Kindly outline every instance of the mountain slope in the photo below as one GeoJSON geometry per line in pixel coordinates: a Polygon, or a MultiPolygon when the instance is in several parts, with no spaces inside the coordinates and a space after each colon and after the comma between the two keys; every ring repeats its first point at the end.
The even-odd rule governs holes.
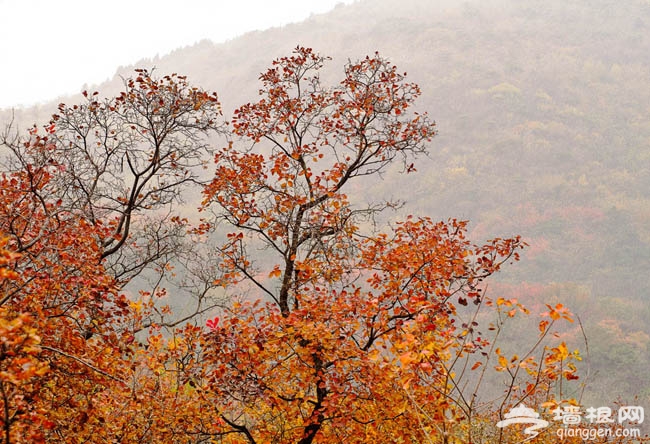
{"type": "MultiPolygon", "coordinates": [[[[143,60],[138,66],[187,75],[192,82],[219,92],[226,115],[241,103],[256,100],[259,74],[273,58],[287,54],[298,44],[311,47],[333,58],[328,71],[331,80],[339,76],[343,62],[377,51],[390,59],[423,89],[420,107],[437,120],[440,133],[431,145],[431,157],[418,167],[418,174],[391,178],[359,192],[408,199],[404,212],[442,218],[455,217],[471,219],[475,238],[521,233],[531,245],[522,262],[502,276],[503,288],[534,304],[538,298],[565,300],[580,315],[591,343],[592,397],[607,386],[609,401],[620,395],[638,394],[650,401],[650,387],[638,374],[647,368],[650,337],[648,300],[650,284],[646,278],[650,264],[650,2],[642,0],[618,2],[612,0],[546,1],[418,1],[366,0],[281,28],[251,33],[222,45],[205,41],[156,59],[143,60]]],[[[24,124],[43,119],[55,106],[16,112],[16,118],[24,124]]],[[[96,88],[107,95],[119,91],[119,75],[129,76],[134,67],[120,67],[114,80],[96,88]]]]}

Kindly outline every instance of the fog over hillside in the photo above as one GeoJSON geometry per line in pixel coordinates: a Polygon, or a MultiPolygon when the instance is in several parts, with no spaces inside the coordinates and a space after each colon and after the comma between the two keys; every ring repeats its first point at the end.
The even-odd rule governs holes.
{"type": "MultiPolygon", "coordinates": [[[[358,189],[359,195],[391,196],[408,201],[401,212],[440,218],[470,219],[472,235],[479,241],[487,237],[521,234],[530,245],[521,262],[501,273],[499,287],[488,290],[491,295],[510,294],[533,306],[540,300],[562,301],[580,317],[590,346],[583,374],[588,374],[586,398],[601,406],[638,394],[640,405],[650,406],[650,382],[646,376],[650,358],[650,284],[647,277],[650,270],[650,20],[650,1],[578,0],[569,3],[559,0],[464,0],[363,0],[285,27],[250,33],[222,45],[205,41],[158,58],[142,60],[136,67],[153,68],[161,75],[175,71],[205,89],[217,91],[227,117],[240,104],[256,100],[259,74],[276,57],[287,55],[299,44],[333,57],[323,74],[325,84],[341,77],[343,63],[377,51],[408,73],[408,79],[419,84],[423,93],[418,107],[437,121],[439,134],[431,144],[430,157],[419,165],[417,175],[388,175],[390,180],[370,183],[358,189]]],[[[14,111],[14,119],[23,129],[36,121],[44,124],[56,105],[14,111]]],[[[94,87],[104,95],[115,94],[136,66],[119,67],[112,82],[94,87]]],[[[574,348],[586,349],[578,327],[567,333],[574,348]]],[[[0,119],[7,123],[12,113],[3,110],[0,119]]],[[[72,104],[80,97],[62,98],[72,104]]]]}

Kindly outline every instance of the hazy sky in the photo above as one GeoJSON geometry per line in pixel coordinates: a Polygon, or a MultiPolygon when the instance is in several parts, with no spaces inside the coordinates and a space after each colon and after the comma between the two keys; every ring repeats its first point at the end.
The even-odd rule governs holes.
{"type": "Polygon", "coordinates": [[[54,99],[62,95],[80,92],[84,84],[93,85],[112,77],[118,66],[132,64],[143,58],[163,55],[178,47],[189,45],[206,38],[219,42],[230,39],[249,31],[278,26],[305,19],[312,13],[326,12],[339,3],[351,3],[355,0],[174,0],[0,0],[0,108],[27,105],[54,99]]]}

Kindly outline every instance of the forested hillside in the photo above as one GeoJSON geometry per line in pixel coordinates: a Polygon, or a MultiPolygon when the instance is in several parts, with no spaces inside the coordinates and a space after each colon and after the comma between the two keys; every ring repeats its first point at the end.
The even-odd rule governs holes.
{"type": "MultiPolygon", "coordinates": [[[[377,52],[408,73],[408,80],[418,83],[423,93],[415,107],[430,114],[438,132],[429,145],[429,156],[416,164],[417,174],[399,175],[400,167],[388,169],[382,177],[356,182],[348,195],[353,202],[379,197],[405,200],[405,205],[385,221],[411,213],[445,221],[449,218],[469,219],[468,236],[479,243],[496,235],[519,236],[530,245],[522,251],[522,260],[501,272],[487,290],[490,296],[514,298],[542,311],[546,302],[566,304],[580,319],[588,344],[577,321],[563,333],[571,348],[581,348],[584,360],[578,367],[586,385],[585,399],[598,406],[639,396],[638,403],[650,407],[650,382],[646,376],[650,360],[650,283],[647,278],[650,266],[650,2],[643,0],[516,1],[512,0],[486,1],[364,0],[286,27],[248,34],[226,43],[203,42],[137,64],[158,74],[179,73],[201,88],[217,91],[225,115],[230,118],[241,104],[258,100],[259,74],[273,59],[287,54],[299,44],[333,57],[322,75],[324,84],[341,78],[344,63],[377,52]]],[[[15,121],[24,128],[33,122],[45,123],[57,105],[14,111],[15,121]]],[[[122,88],[121,76],[132,76],[134,67],[120,67],[111,83],[92,87],[108,97],[122,88]]],[[[510,332],[513,339],[538,334],[522,323],[519,331],[510,332]]],[[[61,99],[71,105],[81,97],[61,99]]],[[[3,111],[2,120],[8,121],[11,113],[3,111]]]]}

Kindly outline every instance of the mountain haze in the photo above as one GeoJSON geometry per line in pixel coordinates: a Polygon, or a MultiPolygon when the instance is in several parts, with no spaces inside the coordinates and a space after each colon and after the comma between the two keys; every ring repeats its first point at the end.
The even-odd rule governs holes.
{"type": "MultiPolygon", "coordinates": [[[[581,319],[589,342],[587,399],[600,406],[638,394],[640,404],[650,406],[650,382],[646,376],[650,358],[650,281],[650,2],[646,0],[613,0],[539,1],[365,0],[280,28],[250,33],[221,45],[205,41],[158,58],[143,60],[136,67],[155,68],[159,74],[175,72],[188,76],[190,82],[218,92],[226,116],[242,103],[257,100],[258,75],[276,57],[287,55],[299,44],[333,57],[325,71],[324,83],[340,77],[344,61],[378,52],[399,66],[423,91],[418,107],[436,119],[439,133],[431,145],[431,156],[418,166],[418,173],[371,184],[358,192],[407,200],[402,212],[442,219],[469,219],[476,240],[495,235],[521,234],[530,245],[521,262],[502,274],[499,286],[488,293],[508,293],[533,306],[540,300],[557,300],[569,306],[581,319]]],[[[56,104],[15,111],[15,119],[23,128],[35,121],[44,123],[56,104]]],[[[134,67],[119,67],[112,82],[94,87],[104,95],[118,93],[122,76],[131,76],[134,67]]],[[[578,327],[569,334],[575,347],[585,349],[578,327]]],[[[72,104],[79,98],[71,97],[61,100],[72,104]]],[[[0,118],[7,122],[10,114],[5,111],[0,118]]]]}

